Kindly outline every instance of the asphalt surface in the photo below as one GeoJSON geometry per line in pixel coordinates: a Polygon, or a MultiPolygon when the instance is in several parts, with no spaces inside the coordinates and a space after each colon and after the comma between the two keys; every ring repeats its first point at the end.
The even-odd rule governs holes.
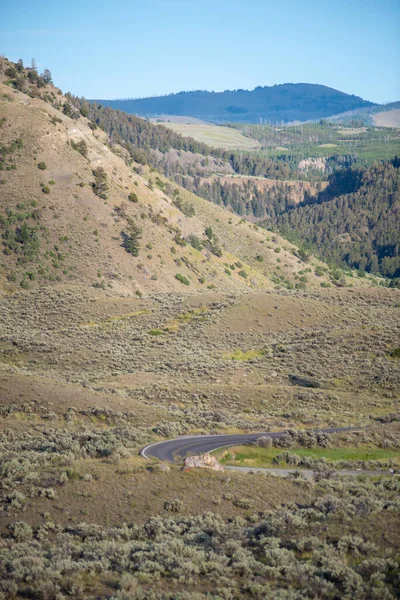
{"type": "MultiPolygon", "coordinates": [[[[174,462],[184,458],[189,455],[198,455],[213,451],[220,448],[245,444],[250,444],[256,442],[259,437],[266,436],[273,438],[278,438],[284,435],[286,431],[278,432],[264,432],[244,434],[224,435],[213,435],[185,436],[170,440],[155,443],[147,446],[140,451],[141,456],[148,459],[155,458],[167,462],[174,462]]],[[[327,428],[315,430],[316,431],[326,433],[336,433],[360,429],[355,427],[348,427],[344,428],[327,428]]]]}

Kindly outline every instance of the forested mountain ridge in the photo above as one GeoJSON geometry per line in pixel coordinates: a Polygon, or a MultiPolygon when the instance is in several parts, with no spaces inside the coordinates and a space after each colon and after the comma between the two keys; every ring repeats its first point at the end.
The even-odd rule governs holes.
{"type": "Polygon", "coordinates": [[[217,123],[234,122],[258,123],[260,119],[273,123],[319,119],[347,111],[374,105],[357,96],[347,94],[323,85],[304,83],[286,83],[272,86],[258,87],[251,91],[241,89],[221,92],[193,91],[148,98],[118,100],[91,100],[101,104],[133,114],[149,117],[165,114],[190,116],[217,123]]]}
{"type": "Polygon", "coordinates": [[[267,227],[274,226],[284,235],[317,249],[325,260],[382,275],[396,279],[400,277],[400,159],[374,165],[365,171],[349,170],[342,174],[342,185],[348,186],[348,190],[339,187],[330,189],[334,196],[330,195],[329,188],[307,205],[293,206],[278,215],[273,215],[265,221],[267,227]]]}

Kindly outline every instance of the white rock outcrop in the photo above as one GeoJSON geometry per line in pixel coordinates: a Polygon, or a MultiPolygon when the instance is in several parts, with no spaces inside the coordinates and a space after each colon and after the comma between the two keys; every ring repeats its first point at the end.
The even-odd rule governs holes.
{"type": "Polygon", "coordinates": [[[205,468],[217,471],[224,471],[224,468],[219,462],[216,458],[208,453],[204,453],[206,454],[200,455],[190,456],[185,459],[184,464],[183,470],[185,471],[189,470],[193,468],[205,468]]]}

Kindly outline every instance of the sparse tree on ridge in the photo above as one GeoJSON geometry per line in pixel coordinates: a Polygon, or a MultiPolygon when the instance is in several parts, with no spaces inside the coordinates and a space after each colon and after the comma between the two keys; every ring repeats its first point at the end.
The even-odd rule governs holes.
{"type": "Polygon", "coordinates": [[[48,84],[52,83],[52,77],[51,73],[49,69],[45,69],[42,75],[42,77],[46,84],[48,84]]]}

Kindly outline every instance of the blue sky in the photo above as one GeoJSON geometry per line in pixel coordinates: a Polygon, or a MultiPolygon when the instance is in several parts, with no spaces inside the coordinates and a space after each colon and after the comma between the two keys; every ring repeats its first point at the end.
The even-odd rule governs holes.
{"type": "Polygon", "coordinates": [[[21,58],[28,63],[34,56],[40,69],[49,68],[57,85],[66,91],[89,98],[110,98],[141,97],[195,89],[221,90],[240,88],[252,89],[257,86],[289,82],[321,83],[376,102],[400,101],[400,0],[394,0],[197,0],[82,0],[78,1],[2,0],[0,4],[0,52],[13,60],[21,58]]]}

